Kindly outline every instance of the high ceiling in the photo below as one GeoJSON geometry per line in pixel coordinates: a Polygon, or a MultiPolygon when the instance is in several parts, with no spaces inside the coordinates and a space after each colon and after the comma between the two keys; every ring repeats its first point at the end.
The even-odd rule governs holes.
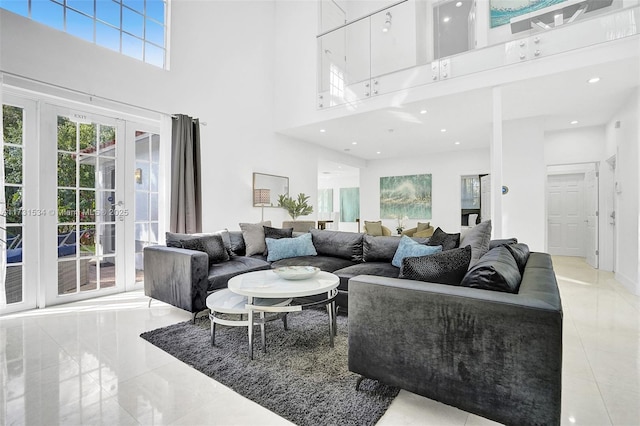
{"type": "MultiPolygon", "coordinates": [[[[415,155],[426,155],[430,153],[467,149],[488,148],[492,130],[492,92],[490,87],[444,97],[347,116],[288,130],[283,133],[299,139],[311,142],[367,160],[415,155]]],[[[631,90],[640,85],[640,70],[637,58],[559,73],[503,86],[503,120],[510,120],[531,117],[541,117],[546,132],[588,126],[598,126],[606,124],[631,94],[631,90]],[[601,81],[591,84],[586,82],[593,77],[599,77],[601,81]]]]}

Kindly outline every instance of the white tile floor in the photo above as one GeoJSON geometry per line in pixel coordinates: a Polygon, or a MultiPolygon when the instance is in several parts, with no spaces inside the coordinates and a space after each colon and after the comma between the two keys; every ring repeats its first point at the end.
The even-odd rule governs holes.
{"type": "MultiPolygon", "coordinates": [[[[13,315],[0,317],[0,424],[15,425],[88,424],[265,425],[290,423],[196,371],[139,338],[141,332],[190,319],[188,313],[156,301],[149,309],[141,290],[128,293],[13,315]]],[[[632,295],[613,279],[613,274],[593,270],[579,258],[553,258],[564,307],[563,425],[640,425],[640,298],[632,295]]],[[[402,390],[378,425],[487,425],[493,422],[402,390]]]]}

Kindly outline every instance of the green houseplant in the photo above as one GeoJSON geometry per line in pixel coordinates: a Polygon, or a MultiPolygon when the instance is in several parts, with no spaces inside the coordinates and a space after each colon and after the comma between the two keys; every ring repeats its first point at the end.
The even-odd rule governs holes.
{"type": "Polygon", "coordinates": [[[284,208],[289,214],[294,221],[300,216],[304,216],[313,213],[313,207],[308,204],[309,196],[307,196],[303,193],[299,193],[296,200],[294,199],[287,194],[283,194],[279,195],[278,202],[278,206],[284,208]]]}

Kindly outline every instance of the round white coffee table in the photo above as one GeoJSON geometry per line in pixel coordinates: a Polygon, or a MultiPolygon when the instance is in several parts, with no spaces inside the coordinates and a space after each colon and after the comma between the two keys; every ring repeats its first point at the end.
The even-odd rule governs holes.
{"type": "Polygon", "coordinates": [[[251,359],[253,359],[253,312],[289,312],[300,311],[304,308],[316,305],[325,305],[329,316],[330,344],[333,348],[333,341],[336,331],[336,321],[335,298],[338,292],[339,277],[334,274],[322,271],[309,278],[301,280],[287,280],[279,276],[272,270],[261,270],[238,275],[228,280],[228,289],[234,293],[247,297],[248,322],[249,352],[251,359]],[[326,298],[321,300],[303,304],[297,304],[286,306],[261,306],[254,303],[254,298],[298,298],[319,295],[326,293],[326,298]]]}

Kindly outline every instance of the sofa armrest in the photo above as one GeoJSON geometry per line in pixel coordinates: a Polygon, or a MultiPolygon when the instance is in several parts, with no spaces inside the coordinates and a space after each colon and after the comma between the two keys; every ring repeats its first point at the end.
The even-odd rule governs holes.
{"type": "Polygon", "coordinates": [[[193,313],[206,309],[206,301],[208,285],[208,255],[203,252],[163,246],[148,246],[144,250],[144,291],[147,296],[170,304],[193,313]]]}
{"type": "Polygon", "coordinates": [[[560,424],[562,348],[562,309],[534,295],[512,294],[409,280],[369,276],[356,276],[349,281],[349,344],[348,363],[351,371],[506,424],[560,424]]]}

